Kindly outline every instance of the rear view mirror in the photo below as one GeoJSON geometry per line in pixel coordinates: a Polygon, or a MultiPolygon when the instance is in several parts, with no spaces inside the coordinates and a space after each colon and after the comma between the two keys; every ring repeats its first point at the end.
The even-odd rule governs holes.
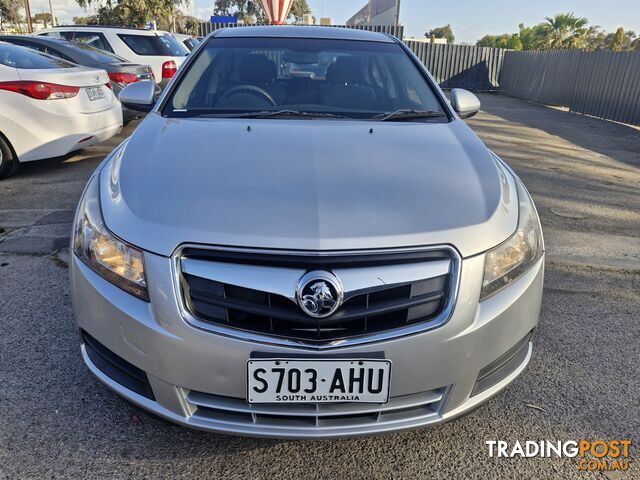
{"type": "Polygon", "coordinates": [[[469,118],[475,115],[481,109],[481,103],[477,97],[472,93],[463,89],[455,88],[451,90],[451,104],[461,119],[462,118],[469,118]]]}
{"type": "Polygon", "coordinates": [[[129,84],[119,93],[118,97],[123,106],[141,112],[148,112],[152,110],[155,104],[155,82],[151,81],[142,81],[129,84]]]}

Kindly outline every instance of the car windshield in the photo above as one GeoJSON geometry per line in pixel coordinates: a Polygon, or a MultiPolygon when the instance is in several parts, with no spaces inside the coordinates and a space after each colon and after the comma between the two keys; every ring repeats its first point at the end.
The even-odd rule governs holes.
{"type": "Polygon", "coordinates": [[[249,115],[253,112],[266,117],[301,114],[309,118],[335,116],[350,118],[362,118],[381,117],[399,111],[413,113],[412,121],[448,121],[442,105],[426,78],[403,49],[395,43],[325,39],[295,38],[214,38],[208,42],[190,65],[171,95],[162,114],[169,116],[182,116],[249,115]]]}
{"type": "Polygon", "coordinates": [[[0,42],[0,64],[10,67],[21,69],[45,69],[68,68],[75,67],[75,65],[62,59],[51,56],[29,48],[0,42]]]}

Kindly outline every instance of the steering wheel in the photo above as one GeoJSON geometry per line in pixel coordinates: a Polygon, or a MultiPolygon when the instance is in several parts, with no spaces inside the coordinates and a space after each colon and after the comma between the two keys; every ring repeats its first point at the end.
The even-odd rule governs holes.
{"type": "Polygon", "coordinates": [[[251,85],[239,85],[230,89],[223,94],[219,101],[220,102],[224,101],[229,97],[237,94],[244,91],[245,92],[254,94],[260,97],[269,102],[272,106],[276,106],[277,104],[273,98],[268,92],[261,88],[257,86],[251,85]]]}

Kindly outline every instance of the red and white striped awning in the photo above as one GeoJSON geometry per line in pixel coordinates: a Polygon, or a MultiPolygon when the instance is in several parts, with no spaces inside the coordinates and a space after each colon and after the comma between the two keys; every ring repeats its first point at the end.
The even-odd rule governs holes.
{"type": "Polygon", "coordinates": [[[293,0],[260,0],[270,22],[278,25],[285,24],[289,14],[292,4],[293,0]]]}

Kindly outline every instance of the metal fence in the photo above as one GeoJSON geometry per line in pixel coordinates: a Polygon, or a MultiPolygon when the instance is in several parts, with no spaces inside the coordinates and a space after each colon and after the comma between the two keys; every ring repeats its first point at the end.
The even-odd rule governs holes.
{"type": "Polygon", "coordinates": [[[465,45],[445,44],[434,44],[426,42],[412,41],[405,42],[428,69],[442,88],[462,88],[478,91],[498,90],[500,73],[502,68],[505,50],[503,49],[465,45]]]}
{"type": "MultiPolygon", "coordinates": [[[[567,107],[572,111],[630,124],[640,125],[640,52],[586,52],[574,50],[536,51],[515,51],[503,49],[465,45],[446,45],[417,41],[406,41],[407,46],[413,51],[443,88],[463,88],[476,91],[499,91],[507,95],[546,104],[567,107]]],[[[387,33],[403,39],[403,26],[346,26],[352,28],[387,33]]],[[[203,21],[200,25],[201,34],[206,35],[220,28],[243,26],[234,24],[213,24],[203,21]]]]}
{"type": "MultiPolygon", "coordinates": [[[[402,40],[404,31],[404,27],[402,26],[387,25],[383,26],[367,25],[352,26],[350,25],[333,25],[325,27],[329,28],[333,27],[342,28],[347,28],[377,32],[390,34],[402,40]]],[[[251,26],[255,26],[256,25],[225,23],[220,23],[200,22],[200,35],[205,36],[216,30],[223,28],[227,28],[251,26]]]]}
{"type": "Polygon", "coordinates": [[[630,124],[640,125],[640,52],[587,52],[572,50],[557,50],[555,51],[526,51],[522,52],[508,51],[505,56],[504,64],[500,80],[500,91],[507,95],[546,104],[567,107],[572,111],[630,124]]]}

